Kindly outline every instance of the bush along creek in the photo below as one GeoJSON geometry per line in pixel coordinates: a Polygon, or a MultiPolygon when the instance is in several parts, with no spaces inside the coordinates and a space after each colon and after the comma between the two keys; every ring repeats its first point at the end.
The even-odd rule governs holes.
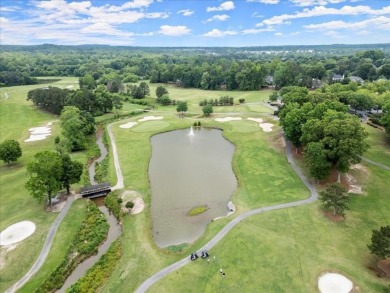
{"type": "Polygon", "coordinates": [[[93,254],[96,254],[100,245],[106,238],[108,233],[109,227],[107,220],[103,213],[98,208],[94,203],[89,202],[87,206],[87,210],[84,221],[82,223],[79,231],[69,247],[66,259],[62,262],[50,276],[37,288],[36,292],[52,292],[61,288],[65,282],[67,278],[78,265],[93,254]]]}

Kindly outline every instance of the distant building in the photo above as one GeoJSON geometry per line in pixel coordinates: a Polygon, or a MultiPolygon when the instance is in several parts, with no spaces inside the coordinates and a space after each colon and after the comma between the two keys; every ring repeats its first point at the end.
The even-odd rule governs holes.
{"type": "Polygon", "coordinates": [[[349,76],[348,78],[353,82],[360,83],[358,84],[363,84],[364,82],[365,81],[361,78],[357,76],[349,76]]]}
{"type": "Polygon", "coordinates": [[[271,87],[274,83],[274,79],[272,75],[268,75],[265,77],[265,81],[266,85],[271,85],[271,87]]]}
{"type": "Polygon", "coordinates": [[[338,82],[339,81],[343,81],[344,79],[344,75],[334,74],[332,76],[332,81],[338,82]]]}

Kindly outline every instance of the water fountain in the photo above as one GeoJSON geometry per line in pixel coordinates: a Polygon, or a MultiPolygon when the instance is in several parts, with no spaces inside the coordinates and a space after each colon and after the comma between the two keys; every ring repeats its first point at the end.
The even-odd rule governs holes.
{"type": "Polygon", "coordinates": [[[191,125],[190,133],[187,135],[191,136],[195,136],[193,129],[193,128],[191,125]]]}

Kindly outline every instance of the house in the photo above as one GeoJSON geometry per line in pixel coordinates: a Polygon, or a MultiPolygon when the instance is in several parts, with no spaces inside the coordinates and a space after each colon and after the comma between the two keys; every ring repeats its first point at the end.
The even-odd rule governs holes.
{"type": "Polygon", "coordinates": [[[344,79],[344,75],[335,74],[333,73],[332,77],[332,81],[336,82],[343,81],[344,79]]]}
{"type": "Polygon", "coordinates": [[[349,76],[348,78],[353,82],[360,83],[358,84],[363,84],[364,82],[365,81],[361,78],[357,76],[349,76]]]}

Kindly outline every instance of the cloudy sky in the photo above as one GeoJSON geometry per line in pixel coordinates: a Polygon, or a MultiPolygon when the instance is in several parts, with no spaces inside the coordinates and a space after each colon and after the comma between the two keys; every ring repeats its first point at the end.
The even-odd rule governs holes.
{"type": "Polygon", "coordinates": [[[390,0],[384,0],[235,0],[230,1],[184,0],[92,0],[88,1],[68,0],[0,0],[0,44],[20,44],[27,45],[48,43],[72,45],[87,44],[101,44],[135,46],[235,46],[300,45],[343,43],[347,44],[390,43],[390,0]]]}

